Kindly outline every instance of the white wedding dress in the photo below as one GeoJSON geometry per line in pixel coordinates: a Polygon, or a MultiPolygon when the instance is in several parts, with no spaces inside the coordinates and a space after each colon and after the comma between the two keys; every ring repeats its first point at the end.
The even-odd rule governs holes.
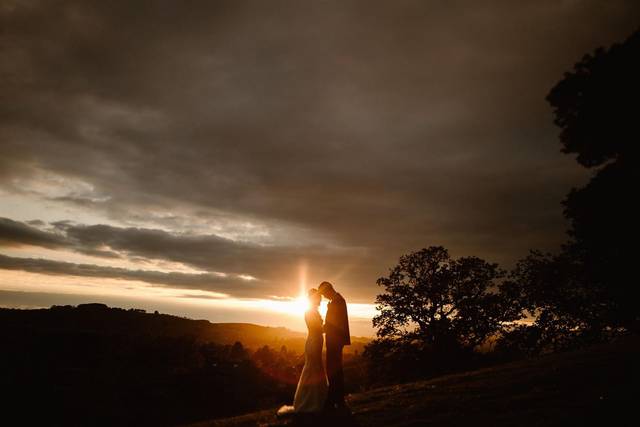
{"type": "Polygon", "coordinates": [[[297,387],[295,394],[293,407],[289,406],[282,407],[278,412],[279,415],[284,415],[288,413],[309,413],[320,412],[323,410],[328,391],[327,378],[322,361],[323,335],[322,318],[317,310],[310,310],[305,313],[305,320],[308,330],[308,334],[305,346],[305,363],[297,387]]]}
{"type": "Polygon", "coordinates": [[[323,335],[322,318],[317,310],[310,310],[305,313],[305,319],[308,330],[308,334],[305,346],[305,364],[298,383],[294,399],[294,412],[319,412],[323,410],[328,390],[326,373],[322,361],[323,335]]]}

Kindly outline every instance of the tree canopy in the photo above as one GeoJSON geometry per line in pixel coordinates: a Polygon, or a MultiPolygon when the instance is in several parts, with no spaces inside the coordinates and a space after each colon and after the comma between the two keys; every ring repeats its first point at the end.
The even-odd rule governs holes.
{"type": "Polygon", "coordinates": [[[586,167],[598,167],[592,178],[584,187],[572,190],[564,201],[564,214],[570,222],[570,241],[565,245],[563,258],[569,258],[579,265],[577,276],[573,280],[578,280],[587,293],[599,295],[599,303],[608,308],[606,327],[623,326],[629,328],[638,322],[640,310],[636,301],[640,295],[637,283],[634,258],[636,243],[634,230],[640,213],[634,195],[640,176],[637,165],[640,136],[640,111],[637,107],[640,91],[640,32],[636,31],[622,43],[613,45],[608,49],[600,48],[585,56],[550,92],[547,99],[554,109],[555,122],[561,129],[560,139],[565,153],[576,153],[578,162],[586,167]]]}
{"type": "Polygon", "coordinates": [[[640,93],[640,31],[636,31],[624,43],[615,44],[608,49],[600,48],[585,56],[575,64],[572,71],[565,73],[564,78],[553,87],[546,98],[554,109],[555,122],[561,129],[560,139],[563,146],[563,152],[577,154],[577,162],[586,167],[599,166],[610,160],[618,160],[635,156],[638,152],[638,141],[640,141],[640,129],[637,125],[640,115],[637,103],[640,93]]]}
{"type": "Polygon", "coordinates": [[[375,299],[379,313],[372,321],[380,339],[394,338],[439,347],[459,346],[463,348],[472,348],[480,344],[488,337],[501,329],[504,323],[519,318],[520,314],[501,291],[500,281],[506,273],[497,266],[476,257],[451,258],[447,250],[440,246],[432,246],[401,257],[397,266],[390,270],[389,276],[378,279],[377,284],[386,290],[375,299]]]}

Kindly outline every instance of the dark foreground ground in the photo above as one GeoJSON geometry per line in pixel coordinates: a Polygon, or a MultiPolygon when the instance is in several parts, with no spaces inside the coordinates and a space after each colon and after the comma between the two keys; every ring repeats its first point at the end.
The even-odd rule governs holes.
{"type": "Polygon", "coordinates": [[[569,353],[553,355],[435,379],[381,388],[349,396],[348,401],[353,415],[346,417],[319,417],[303,419],[279,419],[275,417],[276,408],[237,417],[195,424],[191,427],[286,426],[318,426],[335,427],[343,425],[364,426],[581,426],[589,425],[612,426],[640,426],[640,393],[638,389],[639,371],[640,339],[634,337],[621,340],[615,343],[569,353]]]}

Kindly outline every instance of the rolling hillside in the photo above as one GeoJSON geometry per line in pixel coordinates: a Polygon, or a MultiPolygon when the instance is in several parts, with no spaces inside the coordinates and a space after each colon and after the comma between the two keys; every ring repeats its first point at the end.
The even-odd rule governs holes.
{"type": "MultiPolygon", "coordinates": [[[[232,344],[239,340],[246,348],[253,349],[267,345],[278,350],[283,345],[299,354],[303,352],[306,334],[281,327],[269,327],[246,323],[212,323],[206,320],[194,320],[165,314],[153,313],[133,309],[127,310],[109,307],[103,304],[84,304],[77,306],[54,306],[48,309],[25,310],[0,308],[0,328],[29,333],[35,331],[87,333],[110,335],[138,335],[176,337],[191,336],[202,342],[213,342],[219,344],[232,344]]],[[[366,338],[353,337],[354,346],[347,347],[347,352],[361,351],[368,341],[366,338]]]]}
{"type": "Polygon", "coordinates": [[[636,336],[611,344],[575,352],[545,356],[537,359],[516,362],[481,370],[446,376],[431,380],[380,388],[349,396],[348,401],[353,413],[351,417],[317,417],[302,419],[276,419],[274,409],[232,418],[195,424],[190,427],[291,426],[295,425],[335,427],[339,425],[392,427],[399,426],[578,426],[590,425],[611,426],[637,426],[639,417],[637,410],[640,398],[636,388],[640,377],[637,364],[640,353],[640,340],[636,336]]]}
{"type": "Polygon", "coordinates": [[[3,327],[12,328],[46,330],[62,332],[67,331],[132,335],[141,334],[156,336],[193,336],[200,340],[228,344],[240,341],[246,346],[253,346],[277,343],[288,340],[304,338],[304,334],[283,328],[274,328],[242,323],[212,323],[206,320],[195,320],[157,313],[147,313],[142,310],[111,308],[103,304],[84,304],[77,306],[54,306],[49,309],[28,310],[8,309],[0,309],[0,323],[3,327]]]}

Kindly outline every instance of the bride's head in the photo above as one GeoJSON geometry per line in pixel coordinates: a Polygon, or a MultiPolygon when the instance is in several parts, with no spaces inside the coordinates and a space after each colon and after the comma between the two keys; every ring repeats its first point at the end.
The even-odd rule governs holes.
{"type": "Polygon", "coordinates": [[[321,295],[316,288],[312,288],[308,290],[308,295],[309,307],[312,309],[317,309],[319,306],[321,302],[321,295]]]}

